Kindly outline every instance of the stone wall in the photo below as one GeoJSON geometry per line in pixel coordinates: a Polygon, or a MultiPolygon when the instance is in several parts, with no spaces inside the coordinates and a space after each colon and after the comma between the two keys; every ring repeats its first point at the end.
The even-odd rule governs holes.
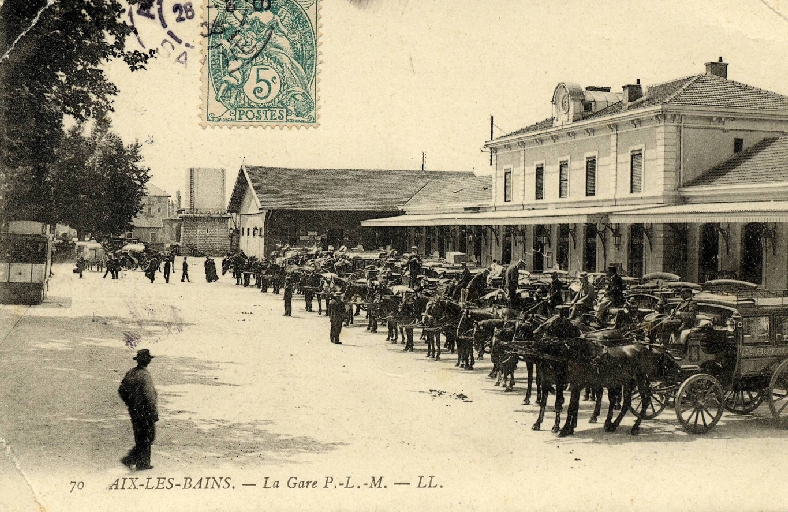
{"type": "Polygon", "coordinates": [[[229,226],[229,215],[224,215],[182,215],[181,241],[185,255],[196,251],[214,256],[225,255],[230,249],[229,226]]]}

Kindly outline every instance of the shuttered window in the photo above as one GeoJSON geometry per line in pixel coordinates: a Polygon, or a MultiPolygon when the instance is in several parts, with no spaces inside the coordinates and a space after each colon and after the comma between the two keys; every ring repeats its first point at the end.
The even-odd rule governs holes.
{"type": "Polygon", "coordinates": [[[535,171],[536,175],[535,180],[535,199],[540,200],[544,199],[544,166],[542,165],[537,166],[535,171]]]}
{"type": "Polygon", "coordinates": [[[586,159],[586,196],[595,196],[596,188],[596,176],[597,162],[595,157],[591,157],[586,159]]]}
{"type": "Polygon", "coordinates": [[[630,193],[641,193],[643,184],[643,157],[642,150],[640,150],[631,152],[631,170],[630,193]]]}
{"type": "Polygon", "coordinates": [[[504,202],[512,202],[512,174],[511,170],[506,170],[504,173],[504,202]]]}
{"type": "Polygon", "coordinates": [[[562,161],[559,165],[559,197],[564,198],[568,197],[569,187],[569,165],[567,161],[562,161]]]}

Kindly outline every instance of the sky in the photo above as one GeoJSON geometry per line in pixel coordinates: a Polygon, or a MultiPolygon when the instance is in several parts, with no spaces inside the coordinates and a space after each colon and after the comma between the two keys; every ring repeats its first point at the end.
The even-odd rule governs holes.
{"type": "MultiPolygon", "coordinates": [[[[647,1],[503,0],[470,1],[444,0],[320,0],[318,128],[201,128],[199,108],[202,88],[200,10],[195,18],[174,25],[184,42],[192,42],[193,49],[165,47],[145,71],[131,72],[120,63],[109,64],[107,72],[121,90],[114,103],[113,127],[128,143],[136,139],[143,143],[144,164],[151,168],[151,183],[172,193],[183,191],[188,167],[224,167],[227,171],[229,193],[241,164],[305,168],[419,169],[425,151],[427,169],[490,172],[489,155],[481,150],[490,136],[490,115],[494,116],[496,137],[550,116],[552,92],[560,81],[612,87],[614,92],[639,78],[644,86],[703,72],[705,62],[723,57],[729,64],[728,78],[788,95],[788,0],[647,1]]],[[[140,40],[129,40],[130,48],[157,47],[166,36],[157,22],[137,16],[140,40]]]]}

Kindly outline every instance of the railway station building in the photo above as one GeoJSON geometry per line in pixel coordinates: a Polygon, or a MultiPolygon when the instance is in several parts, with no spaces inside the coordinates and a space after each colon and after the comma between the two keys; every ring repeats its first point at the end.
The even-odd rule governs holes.
{"type": "Polygon", "coordinates": [[[227,210],[232,217],[232,228],[237,234],[238,248],[249,256],[262,257],[285,246],[318,247],[325,249],[329,246],[339,249],[343,245],[350,248],[361,245],[367,250],[389,246],[400,251],[407,250],[407,232],[406,228],[381,230],[363,227],[362,220],[401,215],[403,206],[420,190],[435,181],[434,188],[457,177],[474,176],[471,172],[364,169],[299,169],[243,165],[239,170],[227,210]]]}
{"type": "Polygon", "coordinates": [[[636,80],[614,92],[611,87],[585,87],[569,82],[558,83],[553,92],[550,117],[485,143],[495,158],[488,206],[473,204],[447,211],[409,212],[401,216],[365,221],[364,226],[407,228],[411,237],[427,236],[430,231],[451,229],[480,235],[481,263],[485,265],[496,259],[503,263],[522,258],[532,272],[551,269],[598,271],[613,263],[633,277],[656,271],[669,271],[696,282],[724,276],[750,281],[772,289],[788,289],[788,97],[727,79],[728,64],[720,60],[707,63],[702,73],[644,87],[636,80]]]}

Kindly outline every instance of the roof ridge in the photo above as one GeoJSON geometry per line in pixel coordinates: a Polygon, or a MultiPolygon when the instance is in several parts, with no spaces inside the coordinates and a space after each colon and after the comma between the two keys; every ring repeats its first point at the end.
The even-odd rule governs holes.
{"type": "Polygon", "coordinates": [[[674,98],[682,92],[686,90],[689,86],[695,83],[703,74],[697,74],[697,75],[686,77],[687,82],[671,94],[666,97],[662,102],[662,104],[670,103],[674,98]]]}
{"type": "Polygon", "coordinates": [[[687,80],[691,78],[696,78],[702,74],[692,74],[681,77],[656,83],[651,84],[647,84],[647,88],[663,86],[671,83],[678,82],[683,80],[687,80]]]}

